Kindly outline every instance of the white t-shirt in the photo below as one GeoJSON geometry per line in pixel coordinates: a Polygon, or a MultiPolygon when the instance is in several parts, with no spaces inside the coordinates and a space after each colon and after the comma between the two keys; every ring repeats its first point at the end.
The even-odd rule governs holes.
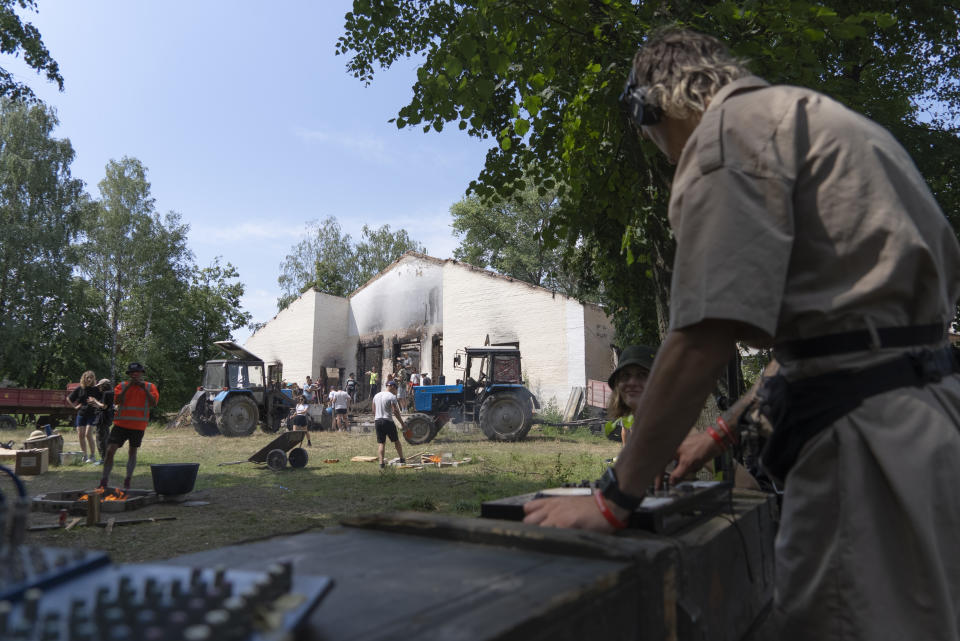
{"type": "Polygon", "coordinates": [[[420,378],[419,374],[415,373],[413,373],[410,378],[411,382],[414,386],[418,386],[420,383],[420,378]]]}
{"type": "Polygon", "coordinates": [[[351,398],[349,394],[342,390],[332,392],[331,399],[333,403],[334,409],[348,409],[351,398]]]}
{"type": "Polygon", "coordinates": [[[378,393],[374,396],[373,401],[375,412],[375,419],[386,419],[391,420],[393,415],[392,407],[397,405],[398,401],[396,396],[390,392],[385,390],[378,393]]]}
{"type": "Polygon", "coordinates": [[[297,404],[295,411],[296,415],[306,415],[310,407],[305,403],[301,404],[297,404]]]}

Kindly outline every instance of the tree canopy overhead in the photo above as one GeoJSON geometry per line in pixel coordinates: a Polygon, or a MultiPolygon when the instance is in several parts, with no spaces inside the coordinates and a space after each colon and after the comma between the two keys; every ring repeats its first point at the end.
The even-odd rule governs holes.
{"type": "MultiPolygon", "coordinates": [[[[17,56],[22,55],[28,65],[57,84],[59,89],[63,91],[63,80],[57,63],[52,57],[43,42],[40,33],[32,23],[22,21],[15,9],[37,11],[37,4],[35,0],[0,0],[0,53],[17,56]]],[[[34,100],[34,92],[26,85],[17,81],[11,73],[0,66],[0,95],[15,99],[34,100]]]]}
{"type": "Polygon", "coordinates": [[[595,248],[593,268],[601,280],[624,341],[663,331],[673,245],[664,215],[672,170],[651,147],[637,141],[624,120],[617,101],[636,49],[653,27],[676,23],[714,35],[727,42],[735,54],[748,59],[754,72],[774,82],[808,86],[830,95],[888,127],[910,151],[955,226],[960,224],[957,156],[960,152],[960,8],[921,0],[850,0],[819,3],[783,0],[729,2],[628,2],[617,0],[355,0],[336,51],[349,57],[347,70],[363,82],[372,82],[376,71],[410,55],[421,59],[410,103],[398,106],[396,126],[440,130],[452,123],[469,135],[492,140],[484,168],[469,188],[479,196],[506,198],[524,185],[524,169],[537,167],[531,178],[543,193],[556,188],[560,205],[542,232],[546,243],[595,248]]]}

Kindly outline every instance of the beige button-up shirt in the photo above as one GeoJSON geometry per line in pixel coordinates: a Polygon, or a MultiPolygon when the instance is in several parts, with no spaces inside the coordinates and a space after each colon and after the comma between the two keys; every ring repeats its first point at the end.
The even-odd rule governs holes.
{"type": "Polygon", "coordinates": [[[669,217],[678,244],[671,291],[670,329],[679,329],[707,318],[738,320],[753,326],[777,342],[852,330],[949,322],[954,317],[960,288],[960,249],[955,235],[908,154],[887,130],[820,93],[791,86],[771,86],[758,77],[745,77],[718,91],[682,152],[673,183],[669,217]]]}

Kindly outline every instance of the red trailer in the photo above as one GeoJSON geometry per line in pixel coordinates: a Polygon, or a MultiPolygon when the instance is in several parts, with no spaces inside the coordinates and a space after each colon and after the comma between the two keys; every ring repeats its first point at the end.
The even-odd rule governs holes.
{"type": "Polygon", "coordinates": [[[65,390],[14,388],[0,388],[0,429],[12,429],[17,427],[19,423],[25,424],[40,417],[49,417],[49,421],[43,420],[54,425],[60,419],[70,419],[75,415],[76,411],[67,400],[68,393],[79,384],[70,383],[65,390]],[[20,421],[14,416],[20,414],[20,421]]]}

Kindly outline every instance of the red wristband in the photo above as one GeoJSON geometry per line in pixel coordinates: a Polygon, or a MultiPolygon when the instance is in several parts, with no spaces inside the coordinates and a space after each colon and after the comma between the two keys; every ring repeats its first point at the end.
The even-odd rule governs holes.
{"type": "Polygon", "coordinates": [[[718,432],[717,433],[711,425],[706,431],[720,447],[722,451],[726,451],[727,447],[725,442],[718,432]]]}
{"type": "Polygon", "coordinates": [[[736,445],[736,440],[732,431],[728,424],[722,416],[718,416],[717,423],[721,428],[728,439],[731,445],[736,445]]]}
{"type": "Polygon", "coordinates": [[[627,527],[627,524],[616,517],[607,505],[601,492],[597,491],[593,495],[596,503],[601,513],[612,526],[617,529],[623,529],[627,527]]]}

